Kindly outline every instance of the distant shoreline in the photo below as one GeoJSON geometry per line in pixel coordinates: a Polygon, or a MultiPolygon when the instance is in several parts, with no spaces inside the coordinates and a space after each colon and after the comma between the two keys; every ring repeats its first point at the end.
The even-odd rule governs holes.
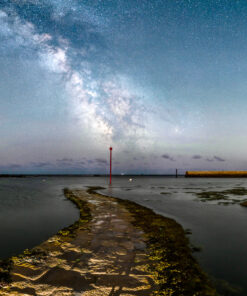
{"type": "MultiPolygon", "coordinates": [[[[17,178],[36,177],[109,177],[109,175],[107,174],[0,174],[0,178],[17,178]]],[[[127,174],[123,175],[119,174],[113,174],[112,177],[176,177],[176,175],[174,174],[127,174]]],[[[179,178],[186,176],[183,174],[178,175],[179,178]]]]}
{"type": "MultiPolygon", "coordinates": [[[[170,178],[247,178],[247,171],[188,171],[184,174],[178,174],[177,176],[174,174],[126,174],[124,175],[120,174],[116,174],[112,175],[112,177],[117,178],[121,178],[148,177],[158,177],[163,178],[161,177],[170,178]]],[[[0,174],[0,178],[33,178],[44,177],[42,178],[49,177],[71,177],[69,178],[76,177],[102,177],[109,178],[109,174],[0,174]]]]}

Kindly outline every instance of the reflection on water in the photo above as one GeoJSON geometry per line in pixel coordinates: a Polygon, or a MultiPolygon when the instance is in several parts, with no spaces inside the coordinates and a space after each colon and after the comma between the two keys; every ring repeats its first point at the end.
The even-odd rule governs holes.
{"type": "Polygon", "coordinates": [[[57,190],[51,186],[51,182],[45,182],[40,178],[14,178],[4,179],[0,178],[0,233],[1,237],[0,244],[0,257],[4,258],[20,252],[27,248],[33,247],[57,232],[60,229],[71,224],[77,219],[79,215],[78,211],[73,204],[68,201],[62,194],[62,190],[57,190]]]}
{"type": "MultiPolygon", "coordinates": [[[[190,237],[193,244],[202,248],[201,252],[195,254],[203,268],[220,282],[220,286],[235,285],[240,286],[243,290],[239,295],[247,295],[247,284],[245,280],[247,261],[246,247],[247,243],[247,208],[243,208],[238,204],[218,205],[217,201],[201,202],[195,193],[206,191],[223,191],[237,187],[247,188],[247,179],[197,179],[153,177],[133,177],[130,183],[128,177],[115,177],[110,188],[107,184],[108,179],[101,177],[47,177],[45,180],[38,178],[10,179],[0,179],[0,257],[8,256],[21,251],[25,248],[34,246],[55,233],[61,228],[73,223],[78,217],[78,211],[69,201],[65,200],[61,190],[65,187],[76,188],[84,188],[91,185],[103,186],[107,189],[100,191],[104,194],[130,199],[153,209],[158,213],[173,218],[183,225],[185,229],[190,229],[192,233],[190,237]]],[[[235,295],[233,291],[230,295],[235,295]]]]}

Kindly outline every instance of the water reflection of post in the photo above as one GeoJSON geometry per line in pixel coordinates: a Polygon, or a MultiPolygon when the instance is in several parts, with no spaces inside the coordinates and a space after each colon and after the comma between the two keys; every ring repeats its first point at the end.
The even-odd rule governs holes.
{"type": "Polygon", "coordinates": [[[109,183],[111,186],[112,172],[112,147],[109,148],[110,152],[110,183],[109,183]]]}

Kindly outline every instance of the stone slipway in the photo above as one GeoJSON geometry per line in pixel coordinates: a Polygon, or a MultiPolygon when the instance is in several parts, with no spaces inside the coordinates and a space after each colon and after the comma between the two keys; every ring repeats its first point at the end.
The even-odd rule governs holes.
{"type": "Polygon", "coordinates": [[[144,207],[138,205],[134,203],[98,194],[91,189],[87,191],[65,189],[65,195],[80,208],[80,220],[69,227],[62,230],[57,234],[34,249],[25,251],[20,256],[11,258],[8,262],[2,263],[2,269],[0,273],[2,279],[0,295],[19,295],[90,296],[119,295],[126,296],[137,295],[141,296],[152,295],[194,296],[199,295],[203,296],[216,295],[207,278],[191,255],[191,251],[188,245],[188,241],[181,226],[177,224],[174,220],[165,218],[144,207]]]}

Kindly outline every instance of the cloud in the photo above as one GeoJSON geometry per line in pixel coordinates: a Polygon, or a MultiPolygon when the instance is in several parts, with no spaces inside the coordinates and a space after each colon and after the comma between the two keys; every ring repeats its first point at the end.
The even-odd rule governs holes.
{"type": "Polygon", "coordinates": [[[31,165],[33,167],[41,168],[49,166],[50,166],[54,165],[50,162],[32,162],[31,165]]]}
{"type": "Polygon", "coordinates": [[[11,170],[14,170],[23,169],[23,166],[22,165],[13,163],[13,165],[11,162],[10,164],[2,165],[0,165],[0,169],[4,171],[3,172],[11,170]]]}
{"type": "Polygon", "coordinates": [[[196,155],[192,156],[192,159],[201,159],[203,157],[200,155],[196,155]]]}
{"type": "Polygon", "coordinates": [[[226,160],[218,156],[213,156],[213,158],[206,158],[206,161],[209,162],[213,162],[215,160],[220,162],[224,162],[226,160]]]}
{"type": "Polygon", "coordinates": [[[18,164],[12,164],[5,166],[11,169],[15,169],[22,168],[22,165],[18,164]]]}
{"type": "Polygon", "coordinates": [[[164,154],[163,153],[162,158],[167,159],[171,161],[175,161],[175,159],[171,156],[168,154],[164,154]]]}
{"type": "Polygon", "coordinates": [[[63,158],[61,159],[57,159],[56,161],[60,163],[72,163],[74,160],[71,158],[63,158]]]}
{"type": "Polygon", "coordinates": [[[218,161],[223,162],[226,160],[218,156],[214,156],[214,159],[218,161]]]}
{"type": "Polygon", "coordinates": [[[97,158],[96,157],[95,162],[102,165],[103,164],[107,164],[108,163],[107,160],[99,158],[97,158]]]}

